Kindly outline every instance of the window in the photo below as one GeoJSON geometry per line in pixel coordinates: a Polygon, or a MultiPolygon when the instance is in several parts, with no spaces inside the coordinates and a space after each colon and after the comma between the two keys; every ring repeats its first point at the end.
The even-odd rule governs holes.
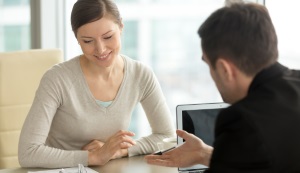
{"type": "MultiPolygon", "coordinates": [[[[175,107],[179,104],[209,102],[222,102],[221,98],[210,76],[208,67],[201,59],[200,40],[196,32],[198,28],[208,15],[216,9],[224,5],[225,0],[125,0],[115,0],[120,10],[124,24],[121,53],[143,62],[152,67],[160,83],[175,124],[175,107]]],[[[300,50],[297,46],[300,39],[300,24],[297,19],[300,14],[298,9],[300,2],[292,0],[281,1],[263,0],[249,0],[255,2],[265,3],[269,11],[277,32],[279,44],[279,62],[291,68],[300,68],[300,50]]],[[[30,49],[31,36],[30,35],[30,0],[0,0],[0,51],[9,51],[30,49]]],[[[65,14],[61,16],[57,11],[59,8],[53,10],[51,17],[64,17],[64,19],[60,19],[64,25],[64,32],[52,37],[59,38],[65,36],[63,40],[65,57],[66,61],[82,53],[71,29],[70,20],[70,15],[72,7],[76,0],[64,0],[63,5],[59,6],[65,14]]],[[[136,132],[138,137],[149,133],[149,128],[148,122],[139,105],[133,114],[131,127],[129,128],[136,132]],[[148,130],[144,130],[147,126],[148,130]]],[[[44,28],[52,31],[57,30],[50,27],[44,28]]],[[[52,23],[48,20],[42,20],[47,22],[51,27],[52,23]]]]}
{"type": "Polygon", "coordinates": [[[285,0],[283,6],[283,1],[278,1],[266,0],[266,6],[268,9],[277,33],[278,38],[279,58],[279,62],[291,68],[300,69],[300,50],[298,45],[300,38],[300,25],[298,17],[300,16],[300,12],[298,9],[300,2],[292,0],[285,0]]]}
{"type": "MultiPolygon", "coordinates": [[[[115,0],[118,6],[124,23],[124,28],[122,36],[122,48],[121,53],[143,62],[152,67],[160,83],[169,107],[171,110],[175,126],[175,109],[178,104],[206,102],[220,102],[221,99],[213,82],[210,77],[208,67],[203,63],[201,59],[200,40],[197,34],[197,30],[200,25],[211,12],[224,5],[224,0],[217,0],[213,1],[209,0],[189,0],[183,1],[179,0],[175,1],[165,0],[115,0]]],[[[139,105],[133,114],[130,130],[134,131],[138,137],[143,136],[149,133],[150,129],[148,121],[139,105]],[[148,127],[147,131],[144,127],[148,127]]],[[[81,53],[80,49],[68,23],[67,28],[67,58],[71,58],[81,53]]],[[[66,20],[70,22],[70,15],[74,0],[67,1],[66,20]]]]}
{"type": "Polygon", "coordinates": [[[25,50],[30,48],[30,11],[29,0],[0,0],[0,16],[2,16],[0,19],[0,51],[2,52],[6,51],[25,50]],[[2,17],[5,16],[7,17],[2,17]]]}
{"type": "MultiPolygon", "coordinates": [[[[184,0],[115,0],[119,8],[124,24],[124,28],[122,36],[122,48],[121,53],[126,55],[132,58],[143,62],[151,67],[156,75],[160,83],[168,105],[171,111],[175,126],[175,109],[177,105],[182,104],[209,102],[223,102],[213,81],[210,76],[208,67],[201,59],[202,53],[200,47],[200,40],[197,34],[198,28],[209,15],[215,10],[223,6],[225,1],[223,0],[184,0]]],[[[70,13],[75,0],[67,0],[66,3],[66,57],[69,59],[82,53],[81,52],[70,26],[70,13]]],[[[150,128],[147,119],[139,105],[133,114],[130,129],[135,132],[137,138],[146,135],[150,133],[150,128]]],[[[263,1],[259,0],[261,4],[263,1]]],[[[256,0],[251,1],[256,2],[256,0]]]]}

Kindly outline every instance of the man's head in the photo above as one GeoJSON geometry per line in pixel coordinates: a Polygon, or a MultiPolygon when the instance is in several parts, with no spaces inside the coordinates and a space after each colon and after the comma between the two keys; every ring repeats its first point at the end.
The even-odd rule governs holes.
{"type": "Polygon", "coordinates": [[[225,102],[233,103],[243,98],[248,93],[248,88],[254,76],[263,69],[275,63],[278,59],[277,38],[275,30],[267,10],[265,7],[257,4],[252,4],[236,3],[218,10],[211,14],[208,18],[201,26],[198,31],[200,37],[204,60],[209,64],[211,73],[225,102]]]}

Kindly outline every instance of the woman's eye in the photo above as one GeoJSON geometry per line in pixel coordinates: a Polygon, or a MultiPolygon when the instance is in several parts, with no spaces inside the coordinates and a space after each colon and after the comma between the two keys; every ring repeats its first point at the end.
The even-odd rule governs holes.
{"type": "Polygon", "coordinates": [[[104,39],[108,39],[112,38],[112,34],[111,36],[105,37],[104,38],[104,39]]]}
{"type": "Polygon", "coordinates": [[[84,40],[84,43],[91,43],[93,41],[91,40],[84,40]]]}

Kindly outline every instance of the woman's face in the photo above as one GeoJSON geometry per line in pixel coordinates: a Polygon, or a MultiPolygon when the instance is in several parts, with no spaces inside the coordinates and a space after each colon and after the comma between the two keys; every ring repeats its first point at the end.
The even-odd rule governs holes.
{"type": "Polygon", "coordinates": [[[110,18],[104,16],[104,17],[94,22],[86,24],[78,28],[77,39],[80,45],[84,55],[88,60],[98,66],[103,67],[110,67],[114,63],[118,56],[121,46],[121,34],[123,27],[123,23],[121,27],[117,24],[110,18]]]}

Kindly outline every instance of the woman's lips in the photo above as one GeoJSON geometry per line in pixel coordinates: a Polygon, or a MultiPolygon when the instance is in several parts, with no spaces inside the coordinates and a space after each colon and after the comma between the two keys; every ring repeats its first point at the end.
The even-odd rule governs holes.
{"type": "Polygon", "coordinates": [[[102,61],[105,61],[109,59],[111,52],[107,53],[109,54],[104,54],[100,56],[94,55],[94,58],[95,56],[98,60],[102,61]]]}

